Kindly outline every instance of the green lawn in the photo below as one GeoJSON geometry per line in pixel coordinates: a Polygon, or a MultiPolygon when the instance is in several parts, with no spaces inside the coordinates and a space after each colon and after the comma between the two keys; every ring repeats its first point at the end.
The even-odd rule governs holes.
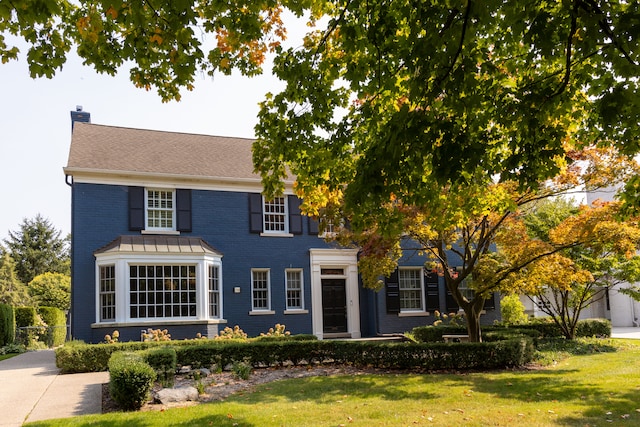
{"type": "Polygon", "coordinates": [[[138,427],[147,426],[411,426],[422,425],[445,426],[640,426],[640,342],[612,340],[622,347],[615,352],[571,356],[552,366],[541,369],[522,371],[503,371],[461,374],[400,374],[318,377],[282,381],[263,385],[256,392],[233,396],[224,402],[205,404],[188,408],[167,410],[163,412],[118,413],[28,424],[32,426],[80,426],[97,425],[138,427]]]}
{"type": "Polygon", "coordinates": [[[0,354],[0,361],[8,359],[18,355],[17,353],[10,353],[6,354],[0,354]]]}

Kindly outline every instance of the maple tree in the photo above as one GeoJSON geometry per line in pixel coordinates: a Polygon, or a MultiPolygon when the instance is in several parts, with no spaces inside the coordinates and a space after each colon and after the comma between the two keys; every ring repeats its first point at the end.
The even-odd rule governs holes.
{"type": "MultiPolygon", "coordinates": [[[[590,210],[592,216],[581,216],[579,212],[568,212],[565,217],[559,209],[553,212],[556,227],[554,240],[547,238],[539,231],[540,236],[531,237],[522,219],[527,211],[547,199],[568,194],[585,185],[591,189],[618,182],[639,169],[635,162],[627,162],[613,150],[587,149],[573,155],[582,160],[566,168],[554,180],[542,182],[536,189],[521,190],[516,182],[494,182],[486,184],[480,179],[477,183],[439,189],[438,197],[423,205],[407,204],[395,197],[375,211],[363,216],[352,216],[350,226],[339,230],[338,240],[343,244],[355,243],[360,249],[359,268],[364,286],[379,290],[383,285],[382,276],[389,276],[397,266],[400,258],[408,253],[424,254],[427,259],[425,267],[438,273],[460,309],[464,311],[471,341],[481,341],[480,317],[486,300],[495,292],[532,291],[522,286],[525,282],[540,289],[553,278],[558,283],[584,284],[595,281],[586,263],[586,255],[605,247],[618,248],[620,256],[626,256],[636,243],[630,237],[637,228],[632,222],[616,223],[612,210],[590,210]],[[566,250],[583,250],[581,266],[565,255],[566,250]],[[586,226],[597,227],[598,233],[586,226]],[[561,230],[558,218],[563,219],[561,230]]],[[[327,210],[320,209],[318,215],[341,215],[342,211],[333,207],[327,210]]],[[[530,229],[536,230],[535,222],[529,217],[530,229]]],[[[603,274],[594,286],[603,286],[603,274]]],[[[550,227],[538,225],[538,229],[544,230],[550,227]]],[[[327,221],[337,223],[335,216],[327,221]]]]}
{"type": "Polygon", "coordinates": [[[595,202],[591,205],[573,206],[569,201],[561,200],[545,200],[520,218],[514,218],[513,223],[504,230],[511,237],[499,240],[499,247],[506,259],[532,258],[537,252],[559,247],[566,249],[535,261],[513,274],[513,289],[529,295],[538,308],[558,325],[566,338],[573,339],[581,312],[590,305],[606,297],[607,292],[633,289],[632,283],[640,280],[640,256],[636,255],[640,244],[640,229],[637,218],[619,219],[620,202],[595,202]]]}

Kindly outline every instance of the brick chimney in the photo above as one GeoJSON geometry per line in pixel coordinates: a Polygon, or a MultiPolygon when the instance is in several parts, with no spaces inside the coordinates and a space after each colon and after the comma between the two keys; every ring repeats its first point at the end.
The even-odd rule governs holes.
{"type": "Polygon", "coordinates": [[[85,112],[83,111],[83,107],[81,105],[77,105],[75,111],[70,112],[71,116],[71,120],[72,132],[73,132],[74,123],[77,122],[90,123],[90,114],[89,112],[85,112]]]}

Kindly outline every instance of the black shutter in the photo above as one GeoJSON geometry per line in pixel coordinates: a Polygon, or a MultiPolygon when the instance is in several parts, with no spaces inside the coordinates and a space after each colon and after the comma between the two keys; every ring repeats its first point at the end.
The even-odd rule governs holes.
{"type": "Polygon", "coordinates": [[[263,224],[262,203],[262,194],[249,193],[249,204],[250,226],[250,233],[260,233],[264,230],[262,228],[263,224]]]}
{"type": "Polygon", "coordinates": [[[177,220],[176,229],[179,231],[188,232],[192,232],[192,211],[191,190],[185,189],[176,189],[176,203],[177,207],[176,211],[177,215],[177,220]]]}
{"type": "Polygon", "coordinates": [[[400,300],[399,289],[398,270],[396,269],[389,278],[385,278],[385,282],[386,304],[387,313],[392,314],[400,312],[400,300]]]}
{"type": "Polygon", "coordinates": [[[128,187],[129,209],[129,229],[132,231],[140,231],[145,229],[145,193],[143,187],[128,187]]]}
{"type": "Polygon", "coordinates": [[[428,311],[434,311],[440,309],[439,304],[439,276],[434,272],[427,272],[425,275],[425,292],[426,302],[425,309],[428,311]]]}
{"type": "Polygon", "coordinates": [[[319,220],[311,217],[307,217],[308,219],[308,233],[311,235],[318,235],[319,233],[319,220]]]}
{"type": "Polygon", "coordinates": [[[301,200],[297,197],[293,195],[288,195],[289,225],[289,232],[293,234],[302,234],[302,217],[300,207],[301,200]]]}
{"type": "Polygon", "coordinates": [[[485,300],[483,309],[484,308],[486,310],[491,310],[495,309],[495,293],[491,293],[488,299],[485,300]]]}
{"type": "Polygon", "coordinates": [[[446,306],[447,312],[456,312],[459,310],[459,306],[455,300],[451,292],[450,292],[447,287],[446,298],[446,306]]]}

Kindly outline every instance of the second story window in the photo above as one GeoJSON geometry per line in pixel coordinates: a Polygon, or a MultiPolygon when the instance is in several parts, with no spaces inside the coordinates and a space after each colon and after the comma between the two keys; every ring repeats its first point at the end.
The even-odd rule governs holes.
{"type": "Polygon", "coordinates": [[[146,221],[147,225],[146,229],[151,230],[175,230],[175,192],[171,190],[148,189],[146,192],[146,221]]]}
{"type": "Polygon", "coordinates": [[[288,233],[287,208],[286,197],[277,197],[272,200],[263,199],[263,229],[265,233],[288,233]]]}

